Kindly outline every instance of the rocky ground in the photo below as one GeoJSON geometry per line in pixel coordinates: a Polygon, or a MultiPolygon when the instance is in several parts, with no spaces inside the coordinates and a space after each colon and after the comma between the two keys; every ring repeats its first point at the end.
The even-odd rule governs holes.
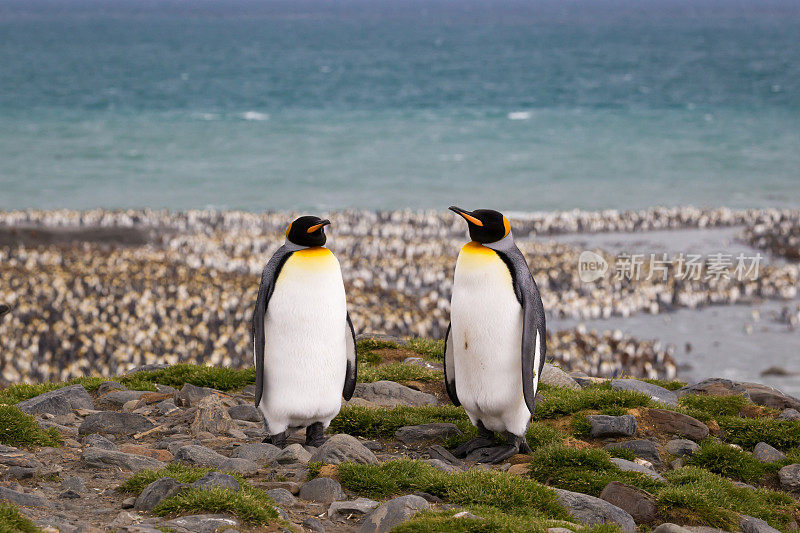
{"type": "Polygon", "coordinates": [[[0,390],[0,501],[0,531],[120,532],[189,531],[522,531],[655,531],[661,533],[728,531],[763,532],[796,530],[800,519],[800,401],[762,385],[711,379],[694,385],[630,379],[605,380],[547,365],[528,439],[535,452],[492,466],[454,458],[447,450],[475,434],[462,409],[450,405],[443,390],[440,343],[371,337],[358,342],[361,362],[355,398],[346,404],[327,432],[329,440],[319,448],[304,447],[302,432],[283,450],[261,442],[265,432],[253,404],[253,371],[185,365],[143,370],[112,379],[82,378],[67,384],[19,385],[0,390]]]}

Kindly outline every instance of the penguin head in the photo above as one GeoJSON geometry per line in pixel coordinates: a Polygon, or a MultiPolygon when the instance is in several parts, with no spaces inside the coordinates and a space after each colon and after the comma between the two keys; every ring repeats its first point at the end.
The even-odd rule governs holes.
{"type": "Polygon", "coordinates": [[[323,230],[325,226],[331,224],[330,220],[324,219],[314,216],[302,216],[290,223],[286,230],[286,237],[288,241],[299,246],[310,247],[316,247],[323,246],[326,242],[326,236],[323,230]]]}
{"type": "Polygon", "coordinates": [[[510,232],[510,224],[507,218],[499,212],[493,210],[481,209],[473,211],[468,211],[452,205],[449,209],[463,217],[467,221],[469,230],[470,238],[474,241],[481,243],[490,243],[498,241],[507,236],[510,232]]]}

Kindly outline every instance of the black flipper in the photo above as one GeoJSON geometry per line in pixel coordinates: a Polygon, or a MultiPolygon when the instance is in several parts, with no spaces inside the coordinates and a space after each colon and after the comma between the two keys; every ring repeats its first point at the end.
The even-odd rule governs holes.
{"type": "Polygon", "coordinates": [[[445,384],[447,393],[450,399],[455,406],[460,406],[461,404],[458,398],[454,370],[454,359],[453,346],[451,338],[451,324],[449,324],[446,332],[444,350],[444,364],[445,384]]]}
{"type": "Polygon", "coordinates": [[[357,363],[358,365],[356,346],[356,340],[354,330],[350,316],[348,311],[346,319],[346,334],[345,332],[347,346],[346,347],[347,359],[345,380],[343,390],[343,397],[346,401],[351,399],[356,385],[357,377],[357,363]]]}
{"type": "Polygon", "coordinates": [[[263,395],[264,385],[264,353],[265,343],[264,320],[269,301],[273,293],[277,279],[284,264],[293,252],[284,245],[279,248],[268,262],[263,270],[257,299],[252,318],[252,335],[254,350],[254,361],[256,369],[256,388],[254,401],[257,408],[263,395]]]}

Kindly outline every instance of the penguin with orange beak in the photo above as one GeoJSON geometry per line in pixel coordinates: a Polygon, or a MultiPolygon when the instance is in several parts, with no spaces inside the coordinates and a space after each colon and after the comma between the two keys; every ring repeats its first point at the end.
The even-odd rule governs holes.
{"type": "Polygon", "coordinates": [[[291,222],[286,231],[286,241],[275,253],[264,268],[252,320],[252,331],[256,377],[255,404],[263,417],[268,435],[264,441],[284,448],[289,431],[306,428],[306,445],[319,447],[324,441],[324,430],[339,412],[343,396],[347,401],[352,397],[356,382],[357,360],[354,329],[346,306],[346,296],[339,262],[330,250],[324,246],[326,242],[325,228],[331,222],[314,216],[303,216],[291,222]]]}
{"type": "Polygon", "coordinates": [[[445,338],[445,384],[448,395],[454,404],[463,406],[477,431],[477,437],[453,450],[455,456],[485,463],[498,463],[520,452],[527,453],[531,451],[525,435],[535,408],[535,398],[546,353],[546,330],[544,310],[539,291],[523,255],[514,242],[508,219],[497,211],[483,209],[471,211],[452,206],[451,210],[467,221],[471,241],[462,247],[456,264],[451,305],[451,320],[445,338]],[[495,432],[505,436],[505,444],[496,445],[495,432]]]}

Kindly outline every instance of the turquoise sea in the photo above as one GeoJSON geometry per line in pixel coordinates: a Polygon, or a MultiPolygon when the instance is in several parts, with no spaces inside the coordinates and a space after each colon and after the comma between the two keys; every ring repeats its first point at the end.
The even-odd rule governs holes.
{"type": "Polygon", "coordinates": [[[118,207],[277,209],[382,208],[442,208],[454,203],[519,211],[583,208],[631,208],[658,205],[800,206],[800,3],[796,0],[546,0],[287,0],[283,1],[5,0],[0,1],[0,209],[118,207]]]}

